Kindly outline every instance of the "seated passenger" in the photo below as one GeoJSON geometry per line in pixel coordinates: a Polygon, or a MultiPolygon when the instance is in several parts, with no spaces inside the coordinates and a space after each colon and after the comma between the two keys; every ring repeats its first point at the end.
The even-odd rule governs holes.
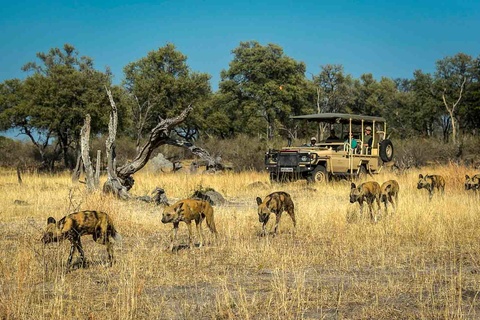
{"type": "Polygon", "coordinates": [[[310,144],[306,144],[303,146],[311,147],[315,147],[316,145],[316,141],[317,141],[316,137],[311,137],[310,142],[310,144]]]}
{"type": "Polygon", "coordinates": [[[331,131],[330,129],[330,136],[324,141],[327,142],[339,142],[339,141],[341,142],[339,137],[336,136],[335,132],[336,131],[332,129],[331,131]]]}
{"type": "Polygon", "coordinates": [[[346,139],[344,143],[348,145],[353,149],[356,149],[358,145],[357,140],[353,137],[353,133],[350,133],[350,139],[348,138],[346,139]],[[351,138],[351,143],[350,145],[350,140],[351,138]]]}

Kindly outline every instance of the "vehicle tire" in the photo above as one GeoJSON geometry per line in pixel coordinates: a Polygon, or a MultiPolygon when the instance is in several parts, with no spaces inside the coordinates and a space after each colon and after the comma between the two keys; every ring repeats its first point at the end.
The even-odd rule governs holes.
{"type": "Polygon", "coordinates": [[[312,171],[311,175],[309,175],[307,179],[309,182],[316,183],[324,183],[328,182],[328,174],[325,167],[323,165],[319,165],[312,171]]]}
{"type": "Polygon", "coordinates": [[[393,159],[394,151],[393,145],[391,141],[388,139],[386,139],[380,142],[380,159],[381,157],[382,161],[387,162],[391,161],[393,159]]]}

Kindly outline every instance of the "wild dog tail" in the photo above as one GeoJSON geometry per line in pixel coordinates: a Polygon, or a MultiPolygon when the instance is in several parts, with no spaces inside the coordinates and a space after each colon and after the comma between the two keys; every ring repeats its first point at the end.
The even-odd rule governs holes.
{"type": "Polygon", "coordinates": [[[211,207],[206,209],[211,212],[209,213],[211,214],[206,214],[206,222],[208,227],[212,233],[216,234],[218,233],[216,227],[214,220],[213,208],[212,209],[211,207]]]}
{"type": "Polygon", "coordinates": [[[117,231],[114,226],[112,221],[111,221],[109,217],[108,226],[110,232],[109,233],[111,237],[116,241],[114,242],[122,242],[123,239],[121,235],[117,231]]]}
{"type": "Polygon", "coordinates": [[[112,238],[117,242],[121,242],[123,241],[123,237],[120,235],[121,234],[115,231],[112,235],[112,238]]]}

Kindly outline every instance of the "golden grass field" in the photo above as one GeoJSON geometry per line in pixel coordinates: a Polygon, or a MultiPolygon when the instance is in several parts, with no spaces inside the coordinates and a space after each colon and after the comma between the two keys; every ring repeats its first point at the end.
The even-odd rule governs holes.
{"type": "MultiPolygon", "coordinates": [[[[359,217],[359,203],[349,204],[350,181],[343,181],[322,185],[309,185],[301,181],[289,184],[270,185],[267,174],[253,172],[210,175],[191,175],[182,172],[157,174],[144,170],[135,175],[136,184],[130,192],[135,195],[147,195],[157,186],[164,188],[170,201],[186,198],[201,186],[214,188],[229,201],[228,205],[214,207],[219,237],[215,240],[203,223],[207,246],[168,252],[172,224],[161,224],[161,207],[138,201],[121,201],[98,193],[86,194],[84,184],[73,185],[69,175],[23,175],[23,184],[17,184],[16,172],[0,171],[0,319],[479,319],[480,313],[480,197],[463,190],[464,175],[478,173],[467,168],[451,165],[410,171],[401,175],[382,173],[371,178],[381,183],[389,179],[397,179],[400,185],[399,210],[394,214],[383,215],[377,224],[371,223],[367,215],[359,217]],[[110,214],[124,241],[115,245],[116,264],[108,268],[105,246],[94,243],[89,235],[82,238],[89,267],[65,272],[70,245],[68,241],[45,246],[39,241],[48,216],[58,219],[75,210],[101,210],[110,214]],[[277,236],[259,237],[261,225],[258,221],[255,198],[279,190],[290,193],[295,204],[298,225],[295,233],[288,214],[283,215],[277,236]],[[435,195],[430,203],[427,190],[416,190],[418,173],[442,174],[446,179],[446,196],[435,195]],[[267,188],[248,186],[257,181],[266,182],[267,188]],[[27,205],[15,204],[15,200],[27,201],[27,205]]],[[[180,223],[179,243],[187,243],[187,227],[180,223]]],[[[268,228],[272,228],[274,220],[271,216],[268,228]]]]}

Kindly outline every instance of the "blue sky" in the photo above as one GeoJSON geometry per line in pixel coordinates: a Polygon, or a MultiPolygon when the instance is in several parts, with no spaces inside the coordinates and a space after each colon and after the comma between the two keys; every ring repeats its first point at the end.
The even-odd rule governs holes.
{"type": "Polygon", "coordinates": [[[281,46],[287,56],[306,63],[308,73],[319,74],[321,64],[342,64],[346,73],[358,77],[364,73],[371,73],[378,79],[383,76],[394,78],[410,78],[416,69],[434,73],[436,60],[462,52],[476,57],[480,56],[480,1],[328,1],[213,1],[143,1],[135,2],[121,1],[33,1],[4,1],[0,18],[0,80],[26,77],[20,68],[29,61],[35,61],[35,54],[69,43],[75,46],[80,54],[93,58],[96,68],[103,71],[109,65],[115,77],[114,83],[121,83],[124,65],[146,56],[148,52],[170,43],[188,57],[187,63],[193,71],[204,72],[212,75],[211,86],[216,91],[222,69],[227,69],[232,57],[231,52],[242,41],[256,40],[263,45],[273,43],[281,46]]]}

